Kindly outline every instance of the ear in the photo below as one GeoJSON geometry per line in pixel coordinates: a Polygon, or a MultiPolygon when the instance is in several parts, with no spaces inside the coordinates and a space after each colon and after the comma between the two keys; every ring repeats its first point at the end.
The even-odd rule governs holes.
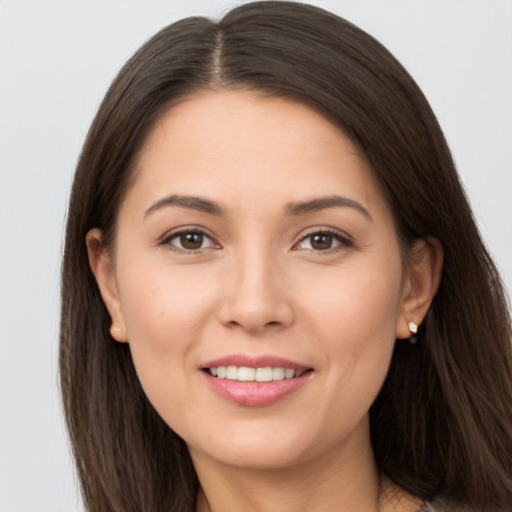
{"type": "Polygon", "coordinates": [[[426,315],[440,284],[443,262],[443,249],[439,240],[433,237],[428,237],[424,239],[419,239],[414,242],[409,254],[403,283],[401,309],[397,320],[396,337],[406,339],[412,336],[409,327],[409,322],[413,322],[419,326],[426,315]]]}
{"type": "Polygon", "coordinates": [[[127,342],[127,334],[121,304],[118,293],[113,268],[110,257],[108,253],[102,244],[102,235],[100,230],[96,228],[89,231],[86,236],[86,242],[90,267],[94,275],[99,288],[100,293],[110,315],[112,322],[110,330],[112,338],[119,342],[127,342]]]}

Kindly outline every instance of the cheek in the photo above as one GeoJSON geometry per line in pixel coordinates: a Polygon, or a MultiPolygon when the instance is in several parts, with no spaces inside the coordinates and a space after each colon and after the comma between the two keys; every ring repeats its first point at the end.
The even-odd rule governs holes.
{"type": "Polygon", "coordinates": [[[303,283],[303,288],[310,291],[304,297],[302,304],[312,322],[316,322],[320,332],[326,333],[328,339],[336,343],[352,345],[356,348],[379,343],[384,339],[394,340],[396,320],[400,310],[401,284],[401,268],[399,262],[390,262],[390,266],[367,266],[363,269],[357,268],[346,268],[341,272],[327,274],[320,281],[316,275],[315,282],[303,283]]]}
{"type": "Polygon", "coordinates": [[[332,392],[325,396],[333,399],[333,410],[357,410],[353,416],[357,417],[369,408],[378,393],[387,373],[395,341],[396,323],[399,312],[401,292],[401,262],[391,263],[385,271],[381,265],[374,270],[346,272],[334,279],[324,281],[324,286],[315,288],[317,292],[309,294],[304,306],[312,331],[317,334],[318,351],[329,371],[327,386],[332,392]],[[344,406],[339,408],[341,398],[344,406]]]}
{"type": "Polygon", "coordinates": [[[124,318],[126,323],[130,341],[147,338],[146,342],[153,343],[171,338],[181,338],[182,330],[189,331],[200,325],[210,310],[216,293],[214,283],[199,269],[188,266],[179,267],[153,261],[145,265],[127,265],[128,272],[118,277],[123,286],[120,290],[120,294],[124,318]],[[137,272],[130,272],[130,269],[137,269],[137,272]]]}
{"type": "MultiPolygon", "coordinates": [[[[159,266],[154,264],[143,267],[130,267],[139,269],[137,273],[123,275],[123,286],[120,293],[130,349],[134,366],[144,393],[166,423],[174,427],[182,425],[184,411],[189,409],[190,403],[194,403],[195,389],[193,385],[193,379],[197,371],[197,360],[194,356],[201,337],[200,333],[211,314],[212,290],[200,285],[197,279],[192,279],[189,272],[171,272],[168,266],[159,266]]],[[[197,414],[197,411],[190,411],[187,421],[200,421],[189,416],[197,414]]]]}
{"type": "Polygon", "coordinates": [[[195,370],[197,363],[191,356],[200,342],[202,329],[212,316],[212,310],[215,306],[215,284],[200,275],[196,268],[194,277],[191,267],[178,270],[167,265],[154,264],[142,266],[130,265],[125,268],[138,268],[136,273],[127,272],[119,277],[119,281],[123,283],[120,293],[123,313],[133,360],[142,385],[150,399],[157,397],[170,385],[183,386],[185,370],[195,370]]]}

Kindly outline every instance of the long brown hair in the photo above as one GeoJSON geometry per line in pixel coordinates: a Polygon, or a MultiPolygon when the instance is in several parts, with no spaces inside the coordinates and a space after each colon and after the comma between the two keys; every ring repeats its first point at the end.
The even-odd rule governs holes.
{"type": "Polygon", "coordinates": [[[399,485],[425,501],[439,495],[464,505],[491,511],[512,504],[512,375],[510,318],[500,277],[482,242],[448,148],[431,108],[412,78],[382,45],[351,23],[318,8],[291,2],[268,1],[246,4],[231,11],[219,22],[197,17],[185,19],[161,30],[129,60],[110,87],[91,127],[78,164],[70,200],[62,275],[62,300],[60,366],[62,396],[85,505],[92,512],[193,511],[198,483],[185,443],[164,423],[143,394],[126,344],[114,343],[109,334],[110,319],[89,268],[84,236],[92,227],[101,228],[106,246],[114,240],[117,212],[132,178],[138,154],[155,121],[179,99],[204,89],[233,89],[256,90],[309,104],[339,125],[364,154],[393,211],[399,236],[405,249],[415,238],[435,236],[444,246],[445,261],[441,286],[414,344],[397,341],[388,377],[371,411],[371,434],[376,459],[380,469],[399,485]]]}

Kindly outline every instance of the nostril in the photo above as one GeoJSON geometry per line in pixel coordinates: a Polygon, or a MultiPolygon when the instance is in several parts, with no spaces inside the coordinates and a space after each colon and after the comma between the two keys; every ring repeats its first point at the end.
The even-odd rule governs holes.
{"type": "Polygon", "coordinates": [[[254,332],[258,332],[270,329],[275,330],[290,325],[293,321],[293,313],[289,304],[282,301],[279,303],[271,297],[253,297],[248,295],[244,297],[237,296],[225,301],[219,310],[219,320],[227,327],[232,329],[236,328],[254,332]]]}

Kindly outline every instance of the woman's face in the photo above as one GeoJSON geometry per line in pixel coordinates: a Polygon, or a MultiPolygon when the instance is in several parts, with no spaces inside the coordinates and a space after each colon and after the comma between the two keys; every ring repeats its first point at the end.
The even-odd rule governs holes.
{"type": "MultiPolygon", "coordinates": [[[[396,336],[407,337],[405,293],[407,279],[390,210],[356,148],[333,124],[307,106],[284,99],[266,98],[247,92],[218,92],[199,95],[171,108],[154,128],[143,149],[135,179],[120,209],[114,251],[110,254],[113,271],[98,280],[113,319],[112,335],[119,341],[128,341],[137,373],[149,399],[166,423],[188,443],[193,457],[243,467],[285,467],[329,454],[355,452],[369,445],[368,411],[386,376],[396,336]]],[[[102,268],[109,268],[104,254],[102,268]]]]}

